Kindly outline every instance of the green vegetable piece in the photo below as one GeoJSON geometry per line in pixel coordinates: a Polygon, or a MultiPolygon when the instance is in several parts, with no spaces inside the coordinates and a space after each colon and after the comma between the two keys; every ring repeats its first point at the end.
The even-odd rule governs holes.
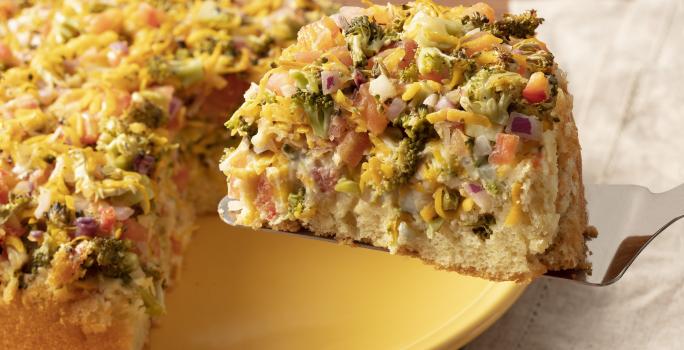
{"type": "Polygon", "coordinates": [[[385,43],[385,33],[382,27],[373,20],[372,22],[368,16],[361,16],[353,19],[349,25],[344,31],[345,40],[351,53],[353,63],[355,67],[359,68],[365,66],[368,57],[375,55],[385,43]]]}
{"type": "Polygon", "coordinates": [[[484,240],[489,238],[493,232],[491,228],[496,222],[495,217],[491,214],[484,214],[479,217],[476,225],[473,229],[473,233],[479,237],[480,239],[484,240]]]}
{"type": "Polygon", "coordinates": [[[145,288],[139,287],[138,290],[146,308],[146,313],[151,316],[159,316],[165,313],[165,309],[164,305],[160,302],[158,298],[154,296],[152,292],[145,288]]]}
{"type": "Polygon", "coordinates": [[[290,193],[288,196],[288,211],[291,217],[295,219],[299,219],[306,208],[305,203],[305,188],[301,188],[295,193],[290,193]]]}
{"type": "Polygon", "coordinates": [[[30,202],[30,198],[27,196],[17,196],[11,195],[8,203],[0,205],[0,225],[4,224],[16,211],[22,208],[22,207],[30,202]]]}
{"type": "Polygon", "coordinates": [[[129,108],[126,115],[131,121],[142,123],[151,128],[157,128],[163,125],[167,121],[166,113],[159,107],[148,99],[144,99],[141,101],[134,101],[129,108]]]}
{"type": "Polygon", "coordinates": [[[332,113],[334,112],[334,102],[331,96],[326,94],[309,92],[299,89],[292,97],[293,100],[303,108],[308,117],[311,126],[315,134],[320,137],[325,138],[327,135],[332,113]]]}
{"type": "Polygon", "coordinates": [[[502,19],[494,22],[491,28],[491,32],[496,36],[508,40],[512,37],[523,39],[535,36],[536,28],[545,20],[537,16],[536,10],[529,10],[520,14],[504,14],[502,19]]]}
{"type": "Polygon", "coordinates": [[[109,238],[95,237],[92,242],[92,252],[86,267],[96,270],[106,277],[116,278],[120,278],[126,281],[130,280],[130,274],[133,270],[137,259],[131,251],[131,245],[130,241],[122,240],[114,238],[109,238]]]}
{"type": "Polygon", "coordinates": [[[418,81],[419,77],[419,73],[417,65],[415,63],[411,63],[409,66],[401,70],[400,69],[399,75],[400,81],[403,83],[410,83],[418,81]]]}

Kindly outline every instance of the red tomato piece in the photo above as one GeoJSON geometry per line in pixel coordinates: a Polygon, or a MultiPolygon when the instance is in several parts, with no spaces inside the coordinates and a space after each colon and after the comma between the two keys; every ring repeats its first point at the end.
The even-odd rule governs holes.
{"type": "Polygon", "coordinates": [[[357,104],[362,116],[364,116],[367,122],[367,127],[373,134],[378,135],[382,133],[388,125],[389,121],[386,116],[378,111],[378,107],[376,99],[369,93],[369,84],[367,83],[360,86],[356,99],[357,104]]]}
{"type": "Polygon", "coordinates": [[[149,232],[147,228],[134,219],[128,219],[123,222],[123,229],[122,238],[130,240],[136,242],[147,242],[149,232]]]}
{"type": "Polygon", "coordinates": [[[489,156],[489,162],[496,165],[500,165],[512,163],[515,159],[516,152],[518,147],[520,138],[517,135],[501,133],[496,134],[496,143],[493,151],[489,156]]]}
{"type": "Polygon", "coordinates": [[[100,217],[99,218],[101,231],[107,233],[112,231],[116,222],[116,216],[114,208],[110,206],[100,207],[99,210],[100,217]]]}
{"type": "Polygon", "coordinates": [[[339,147],[339,151],[340,157],[345,164],[352,168],[357,166],[363,157],[365,151],[369,149],[371,145],[370,139],[367,133],[350,132],[346,134],[343,140],[338,147],[339,147]]]}
{"type": "Polygon", "coordinates": [[[537,103],[545,101],[549,96],[549,84],[548,80],[542,72],[534,72],[530,77],[526,86],[523,90],[522,95],[528,102],[533,103],[537,103]]]}

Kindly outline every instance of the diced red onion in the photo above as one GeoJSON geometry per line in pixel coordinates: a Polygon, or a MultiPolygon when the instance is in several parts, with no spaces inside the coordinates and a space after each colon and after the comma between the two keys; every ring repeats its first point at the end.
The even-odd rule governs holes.
{"type": "Polygon", "coordinates": [[[472,182],[464,184],[464,188],[466,192],[475,203],[479,207],[485,212],[487,212],[491,210],[493,203],[491,196],[485,191],[481,185],[477,183],[472,182]]]}
{"type": "Polygon", "coordinates": [[[400,98],[394,98],[387,109],[386,116],[390,121],[394,121],[405,109],[406,107],[406,103],[400,98]]]}
{"type": "Polygon", "coordinates": [[[482,135],[481,135],[477,137],[476,137],[474,142],[473,149],[473,153],[476,157],[480,157],[488,155],[492,152],[492,148],[489,140],[486,136],[482,135]]]}
{"type": "Polygon", "coordinates": [[[37,242],[41,240],[43,237],[45,233],[44,231],[40,230],[32,230],[29,232],[28,239],[33,242],[37,242]]]}
{"type": "Polygon", "coordinates": [[[114,211],[115,215],[117,221],[123,221],[129,218],[133,215],[135,211],[132,209],[133,208],[120,206],[121,207],[114,207],[114,211]]]}
{"type": "Polygon", "coordinates": [[[322,92],[325,94],[330,94],[335,92],[340,87],[341,83],[341,78],[339,72],[335,71],[322,71],[321,74],[322,92]]]}
{"type": "Polygon", "coordinates": [[[434,107],[436,111],[440,111],[446,109],[451,109],[455,108],[455,105],[451,103],[447,97],[445,96],[441,96],[437,102],[434,107]]]}
{"type": "Polygon", "coordinates": [[[427,96],[423,102],[423,104],[429,107],[435,107],[439,99],[439,96],[436,94],[432,94],[428,96],[427,96]]]}
{"type": "Polygon", "coordinates": [[[509,119],[509,122],[506,128],[506,132],[512,133],[517,135],[525,139],[538,141],[541,140],[542,129],[541,124],[536,118],[519,113],[515,112],[512,112],[509,119]]]}
{"type": "Polygon", "coordinates": [[[354,82],[357,87],[367,82],[367,79],[365,75],[359,69],[355,69],[352,74],[352,78],[354,82]]]}
{"type": "Polygon", "coordinates": [[[94,218],[90,217],[78,217],[75,222],[76,230],[74,234],[75,237],[84,236],[91,237],[95,236],[99,228],[99,224],[94,218]]]}
{"type": "Polygon", "coordinates": [[[134,160],[133,168],[137,172],[144,175],[149,175],[154,168],[156,159],[153,155],[142,154],[137,156],[134,160]]]}
{"type": "Polygon", "coordinates": [[[343,30],[347,28],[349,24],[354,18],[359,17],[365,15],[365,9],[360,7],[348,6],[344,6],[340,8],[339,13],[332,16],[331,17],[338,27],[343,30]]]}

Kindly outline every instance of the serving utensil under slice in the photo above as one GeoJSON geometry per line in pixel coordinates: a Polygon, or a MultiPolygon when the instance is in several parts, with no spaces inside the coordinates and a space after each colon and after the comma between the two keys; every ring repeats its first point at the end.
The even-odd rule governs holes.
{"type": "MultiPolygon", "coordinates": [[[[587,241],[590,253],[588,260],[592,265],[591,271],[579,270],[551,271],[544,276],[566,279],[594,286],[607,286],[620,279],[644,248],[657,236],[675,222],[684,217],[684,184],[664,193],[653,193],[645,187],[634,185],[586,185],[587,206],[590,222],[599,232],[598,236],[587,241]]],[[[259,230],[333,242],[338,242],[332,237],[315,236],[311,231],[286,232],[268,229],[259,230]]],[[[218,211],[222,220],[230,225],[235,226],[228,208],[231,198],[225,196],[219,204],[218,211]]],[[[383,251],[387,249],[358,242],[354,246],[383,251]]]]}

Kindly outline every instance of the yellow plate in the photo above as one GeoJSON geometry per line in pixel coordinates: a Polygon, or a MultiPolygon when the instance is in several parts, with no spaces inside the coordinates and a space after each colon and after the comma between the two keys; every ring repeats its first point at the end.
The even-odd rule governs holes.
{"type": "Polygon", "coordinates": [[[151,349],[383,349],[453,347],[462,346],[492,324],[514,302],[524,289],[526,285],[510,283],[496,283],[437,270],[414,259],[363,249],[346,247],[324,242],[231,228],[211,217],[200,220],[200,228],[189,250],[181,281],[170,294],[168,300],[168,314],[152,332],[151,349]]]}

